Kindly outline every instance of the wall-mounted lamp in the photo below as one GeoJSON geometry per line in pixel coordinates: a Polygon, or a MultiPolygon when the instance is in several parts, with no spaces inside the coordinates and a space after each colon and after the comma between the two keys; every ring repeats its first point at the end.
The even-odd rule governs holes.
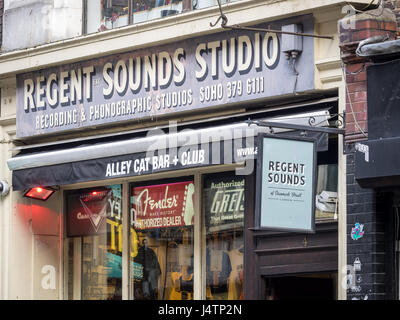
{"type": "Polygon", "coordinates": [[[0,180],[0,195],[2,196],[6,196],[9,192],[10,189],[8,183],[6,181],[0,180]]]}
{"type": "Polygon", "coordinates": [[[24,196],[33,199],[45,201],[56,191],[50,188],[40,187],[33,187],[35,188],[28,189],[24,194],[24,196]]]}

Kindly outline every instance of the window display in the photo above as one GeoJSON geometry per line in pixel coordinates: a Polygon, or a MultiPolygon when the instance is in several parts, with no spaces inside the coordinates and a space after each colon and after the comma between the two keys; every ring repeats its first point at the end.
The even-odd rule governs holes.
{"type": "MultiPolygon", "coordinates": [[[[66,198],[67,208],[67,236],[69,240],[69,253],[74,252],[73,245],[80,246],[74,250],[82,253],[79,255],[73,254],[73,260],[78,259],[80,261],[70,261],[69,266],[80,265],[80,284],[74,282],[73,267],[68,268],[68,278],[70,290],[76,290],[81,287],[81,298],[85,300],[102,300],[109,299],[118,300],[122,299],[122,239],[121,184],[75,191],[68,194],[66,198]],[[74,243],[71,238],[80,238],[74,243]]],[[[70,291],[69,297],[73,297],[70,291]]]]}
{"type": "Polygon", "coordinates": [[[316,192],[316,219],[320,221],[327,220],[337,219],[338,211],[338,195],[337,191],[338,185],[338,164],[325,164],[323,165],[318,165],[318,178],[316,192]]]}
{"type": "Polygon", "coordinates": [[[131,256],[132,269],[131,276],[131,295],[134,299],[179,300],[188,300],[193,299],[193,253],[194,193],[195,189],[193,181],[185,181],[173,183],[132,187],[131,208],[131,241],[132,245],[131,256]]]}
{"type": "Polygon", "coordinates": [[[114,185],[95,188],[75,190],[66,193],[66,261],[65,265],[69,299],[93,300],[98,299],[122,299],[122,282],[128,281],[128,289],[126,298],[138,300],[194,300],[195,286],[205,286],[204,291],[197,287],[196,292],[206,292],[202,299],[243,299],[243,247],[244,195],[245,179],[231,174],[218,174],[205,177],[202,190],[196,190],[193,178],[179,178],[144,184],[130,184],[130,199],[122,199],[122,185],[114,185]],[[123,201],[129,201],[127,214],[130,226],[128,244],[123,246],[122,207],[123,201]],[[202,212],[195,212],[195,191],[200,193],[202,212]],[[194,261],[196,247],[200,265],[195,268],[194,261]],[[195,226],[202,235],[195,241],[195,226]],[[123,270],[127,270],[127,279],[123,278],[123,270]],[[128,261],[123,260],[123,254],[129,255],[128,261]]]}
{"type": "Polygon", "coordinates": [[[204,180],[203,198],[205,214],[206,230],[206,299],[212,299],[237,300],[243,298],[243,243],[244,207],[244,196],[245,178],[232,175],[222,177],[219,173],[218,176],[210,176],[204,180]]]}

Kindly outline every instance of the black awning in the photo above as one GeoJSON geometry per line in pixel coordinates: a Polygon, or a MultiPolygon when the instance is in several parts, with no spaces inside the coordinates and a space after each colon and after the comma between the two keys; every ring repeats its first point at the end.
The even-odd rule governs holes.
{"type": "MultiPolygon", "coordinates": [[[[124,140],[93,141],[82,145],[64,147],[60,145],[55,149],[31,153],[25,152],[12,158],[7,161],[9,169],[13,171],[12,183],[14,190],[22,190],[37,186],[55,186],[144,175],[158,172],[184,169],[212,165],[241,163],[246,160],[256,158],[257,151],[255,137],[261,132],[269,132],[269,128],[253,126],[249,127],[247,123],[242,122],[234,124],[193,130],[187,129],[174,133],[134,137],[130,137],[124,140]]],[[[328,134],[317,132],[309,132],[307,136],[317,138],[317,151],[326,151],[328,147],[328,134]]],[[[302,133],[279,129],[274,132],[295,137],[302,133]]],[[[320,115],[319,124],[325,125],[330,114],[325,110],[320,115]]],[[[300,118],[294,118],[297,122],[300,118]]]]}

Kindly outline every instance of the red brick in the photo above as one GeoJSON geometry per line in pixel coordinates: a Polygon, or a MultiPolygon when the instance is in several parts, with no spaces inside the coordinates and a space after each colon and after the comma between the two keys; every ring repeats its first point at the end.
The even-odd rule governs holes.
{"type": "MultiPolygon", "coordinates": [[[[365,121],[367,120],[367,112],[352,112],[350,107],[346,111],[346,124],[349,123],[355,122],[356,119],[358,121],[356,122],[365,121]]],[[[354,108],[353,109],[354,111],[354,108]]]]}
{"type": "Polygon", "coordinates": [[[365,29],[367,30],[362,30],[354,32],[353,37],[353,41],[359,41],[364,40],[371,37],[375,36],[386,35],[390,36],[390,34],[392,31],[383,30],[371,29],[365,29]]]}
{"type": "Polygon", "coordinates": [[[395,31],[393,32],[397,31],[397,26],[396,22],[386,22],[385,24],[385,28],[383,29],[390,31],[395,31]]]}
{"type": "Polygon", "coordinates": [[[358,122],[362,121],[366,121],[368,118],[367,112],[355,112],[354,114],[358,122]]]}
{"type": "Polygon", "coordinates": [[[352,93],[360,91],[365,91],[367,90],[367,86],[365,82],[359,82],[357,83],[349,83],[347,87],[348,87],[349,92],[352,93]]]}
{"type": "Polygon", "coordinates": [[[356,127],[354,122],[352,123],[347,123],[346,121],[346,135],[348,135],[356,132],[356,127]]]}
{"type": "Polygon", "coordinates": [[[351,110],[350,108],[346,108],[346,112],[345,117],[346,124],[350,124],[350,123],[354,122],[354,119],[352,115],[351,110]]]}
{"type": "Polygon", "coordinates": [[[357,126],[355,122],[346,122],[346,135],[354,133],[361,133],[361,130],[363,131],[366,132],[367,130],[367,121],[357,121],[357,126]],[[359,126],[361,129],[360,131],[359,126]]]}
{"type": "Polygon", "coordinates": [[[367,20],[357,21],[356,24],[356,28],[359,29],[377,29],[378,27],[378,22],[375,20],[373,20],[369,19],[371,20],[367,20]]]}
{"type": "Polygon", "coordinates": [[[352,82],[359,82],[366,81],[367,79],[367,73],[364,71],[360,73],[356,75],[355,74],[353,79],[355,80],[352,82]]]}
{"type": "Polygon", "coordinates": [[[350,113],[352,109],[355,112],[367,112],[368,108],[367,103],[367,101],[362,101],[364,102],[356,102],[351,104],[347,102],[346,105],[346,111],[347,109],[350,113]]]}
{"type": "Polygon", "coordinates": [[[358,91],[360,92],[355,92],[354,95],[354,102],[358,102],[367,101],[367,92],[365,91],[358,91]]]}
{"type": "Polygon", "coordinates": [[[355,73],[365,69],[364,65],[366,64],[362,63],[357,63],[355,64],[351,64],[346,66],[346,68],[347,72],[351,73],[355,73]]]}

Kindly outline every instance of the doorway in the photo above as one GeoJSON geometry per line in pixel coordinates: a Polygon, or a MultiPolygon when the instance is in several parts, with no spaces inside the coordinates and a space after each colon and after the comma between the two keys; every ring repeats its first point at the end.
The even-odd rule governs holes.
{"type": "Polygon", "coordinates": [[[265,278],[265,299],[268,300],[336,300],[337,294],[336,286],[337,280],[337,273],[321,273],[319,274],[308,274],[278,277],[269,277],[265,278]]]}

